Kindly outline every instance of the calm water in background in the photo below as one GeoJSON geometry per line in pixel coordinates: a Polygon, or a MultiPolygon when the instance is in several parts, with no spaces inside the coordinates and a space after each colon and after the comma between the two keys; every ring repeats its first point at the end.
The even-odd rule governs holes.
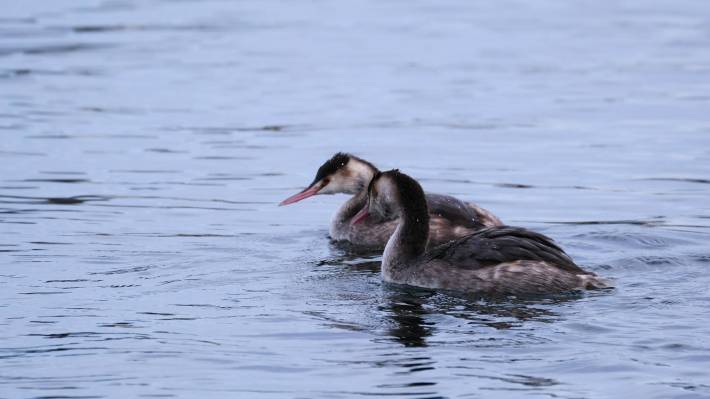
{"type": "Polygon", "coordinates": [[[478,398],[529,397],[598,398],[608,397],[677,398],[710,397],[710,272],[710,3],[705,1],[535,2],[369,2],[89,1],[5,1],[0,18],[0,398],[250,397],[340,398],[366,396],[478,398]],[[355,152],[384,168],[398,167],[420,179],[426,189],[477,201],[511,224],[534,228],[556,238],[582,266],[617,281],[617,291],[531,301],[486,302],[382,285],[377,256],[358,256],[328,243],[328,220],[345,196],[323,197],[279,209],[275,204],[308,183],[321,163],[336,150],[355,152]]]}

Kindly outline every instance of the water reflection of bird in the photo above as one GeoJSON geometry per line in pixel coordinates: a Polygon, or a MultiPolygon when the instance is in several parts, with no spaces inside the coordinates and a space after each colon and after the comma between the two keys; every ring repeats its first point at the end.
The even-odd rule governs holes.
{"type": "Polygon", "coordinates": [[[406,347],[422,347],[427,346],[426,338],[433,334],[434,327],[432,322],[427,322],[424,318],[428,313],[422,305],[426,302],[427,298],[432,296],[432,293],[423,292],[415,293],[397,290],[392,293],[386,299],[385,305],[380,307],[379,311],[384,311],[389,317],[393,323],[388,330],[389,335],[406,347]]]}
{"type": "Polygon", "coordinates": [[[392,286],[386,292],[382,303],[378,308],[389,320],[387,334],[406,347],[424,347],[429,345],[428,339],[435,334],[439,328],[435,321],[438,318],[429,316],[444,315],[467,321],[471,324],[503,330],[519,326],[528,321],[551,322],[558,318],[558,314],[550,310],[539,307],[540,304],[550,305],[578,299],[580,295],[568,295],[545,298],[545,302],[535,299],[508,299],[504,301],[478,301],[466,296],[439,295],[434,291],[404,286],[392,286]]]}
{"type": "MultiPolygon", "coordinates": [[[[374,175],[379,172],[375,166],[364,160],[349,154],[337,153],[320,167],[313,182],[305,189],[281,202],[280,205],[288,205],[315,195],[343,193],[354,195],[344,203],[333,218],[330,229],[330,235],[334,240],[349,242],[359,246],[382,249],[395,229],[398,221],[388,217],[373,217],[358,225],[350,224],[353,217],[365,204],[368,184],[374,175]]],[[[502,225],[501,221],[490,212],[473,203],[467,203],[450,196],[426,193],[429,212],[429,243],[433,246],[469,234],[486,227],[502,225]]]]}
{"type": "Polygon", "coordinates": [[[547,237],[523,228],[504,226],[487,228],[467,236],[436,247],[427,252],[426,247],[429,230],[429,214],[423,190],[415,180],[396,170],[375,174],[369,185],[367,203],[353,219],[354,225],[373,214],[398,220],[398,226],[386,245],[383,256],[381,273],[385,281],[395,283],[434,289],[444,289],[475,294],[496,295],[520,295],[556,293],[580,289],[606,288],[607,284],[593,273],[584,270],[577,266],[567,254],[547,237]]]}

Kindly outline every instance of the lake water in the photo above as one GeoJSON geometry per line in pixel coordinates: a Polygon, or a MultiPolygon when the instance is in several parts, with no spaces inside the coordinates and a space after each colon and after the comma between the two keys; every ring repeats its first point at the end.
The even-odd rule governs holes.
{"type": "Polygon", "coordinates": [[[0,20],[0,398],[116,398],[141,397],[348,398],[352,397],[461,398],[553,397],[564,398],[710,398],[710,4],[706,1],[451,1],[327,2],[255,1],[34,1],[4,2],[0,20]],[[584,267],[617,282],[613,291],[534,300],[484,301],[388,286],[380,282],[378,257],[357,255],[328,243],[327,226],[344,196],[324,196],[287,207],[275,205],[310,182],[318,166],[336,151],[351,151],[385,168],[397,167],[421,180],[426,189],[476,201],[510,224],[533,228],[554,238],[584,267]]]}

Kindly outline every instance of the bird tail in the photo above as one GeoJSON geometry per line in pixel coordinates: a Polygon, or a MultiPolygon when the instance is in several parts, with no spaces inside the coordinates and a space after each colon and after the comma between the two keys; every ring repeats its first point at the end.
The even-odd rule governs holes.
{"type": "Polygon", "coordinates": [[[591,274],[580,274],[576,276],[580,279],[580,288],[586,290],[599,289],[610,288],[614,287],[612,280],[601,278],[595,275],[591,274]]]}

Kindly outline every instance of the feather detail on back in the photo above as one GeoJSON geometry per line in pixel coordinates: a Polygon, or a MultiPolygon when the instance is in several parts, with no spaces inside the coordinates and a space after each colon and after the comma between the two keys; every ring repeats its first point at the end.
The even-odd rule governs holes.
{"type": "Polygon", "coordinates": [[[504,226],[486,228],[470,235],[436,247],[426,254],[428,260],[443,260],[457,267],[469,269],[477,269],[498,264],[520,260],[541,261],[566,271],[578,274],[589,274],[574,263],[566,253],[547,236],[519,227],[504,226]]]}

